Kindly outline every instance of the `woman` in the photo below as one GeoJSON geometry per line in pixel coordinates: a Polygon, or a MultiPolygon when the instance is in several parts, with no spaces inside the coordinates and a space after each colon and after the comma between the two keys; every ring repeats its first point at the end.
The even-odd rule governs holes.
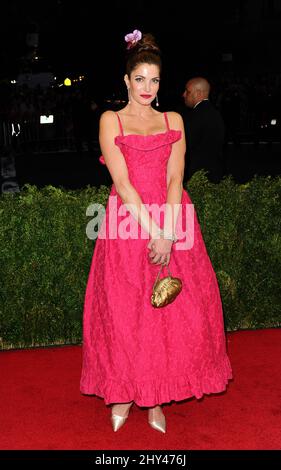
{"type": "Polygon", "coordinates": [[[102,228],[97,239],[86,290],[84,310],[83,363],[80,392],[103,397],[106,405],[112,405],[111,421],[115,432],[125,423],[133,404],[148,408],[148,421],[151,427],[161,432],[166,432],[166,423],[161,404],[193,397],[200,398],[205,394],[222,392],[231,376],[231,369],[226,352],[222,308],[216,277],[206,250],[195,211],[190,218],[191,201],[183,186],[185,139],[182,119],[176,112],[160,113],[151,106],[159,89],[161,62],[159,50],[151,35],[142,35],[138,30],[126,36],[128,52],[125,80],[128,91],[128,104],[117,113],[106,111],[100,118],[100,143],[104,161],[112,177],[113,183],[110,196],[117,203],[108,202],[102,228]],[[161,265],[169,265],[172,274],[182,279],[183,290],[172,303],[161,309],[155,309],[151,304],[152,288],[161,265]],[[134,230],[133,236],[127,237],[128,215],[134,230]],[[183,231],[189,241],[185,244],[181,242],[183,231]],[[164,210],[159,214],[159,207],[164,205],[164,210]],[[151,212],[146,206],[152,206],[151,212]]]}

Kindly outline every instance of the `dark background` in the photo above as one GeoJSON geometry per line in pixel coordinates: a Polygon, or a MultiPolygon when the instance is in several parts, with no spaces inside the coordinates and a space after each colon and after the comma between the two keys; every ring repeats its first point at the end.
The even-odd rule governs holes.
{"type": "Polygon", "coordinates": [[[170,87],[181,93],[183,84],[188,76],[200,74],[215,77],[221,74],[232,72],[237,75],[252,76],[281,72],[281,48],[280,44],[281,8],[281,0],[236,0],[204,2],[189,1],[169,3],[165,6],[162,1],[133,0],[116,0],[111,2],[83,1],[72,3],[64,0],[32,1],[9,0],[1,2],[0,29],[1,40],[0,55],[2,76],[9,74],[12,78],[23,65],[23,58],[28,52],[26,41],[26,33],[39,32],[39,54],[42,58],[42,68],[49,67],[56,73],[88,73],[97,86],[97,94],[107,93],[113,89],[120,90],[120,79],[123,75],[124,39],[125,34],[137,28],[154,34],[163,52],[164,68],[163,80],[166,89],[170,87]],[[223,54],[231,53],[233,59],[230,63],[223,61],[223,54]]]}
{"type": "MultiPolygon", "coordinates": [[[[56,75],[58,83],[66,77],[82,75],[86,78],[80,86],[87,90],[88,96],[98,104],[100,112],[107,107],[112,107],[117,99],[126,99],[126,89],[123,80],[126,47],[124,36],[135,29],[153,33],[162,51],[164,65],[159,96],[162,110],[178,110],[182,104],[182,94],[186,80],[193,76],[204,75],[212,84],[212,99],[225,115],[227,127],[227,147],[225,161],[225,174],[233,174],[237,181],[245,181],[255,174],[280,174],[280,110],[281,44],[280,37],[281,15],[281,0],[238,0],[198,2],[190,1],[165,3],[155,0],[119,0],[112,2],[80,1],[73,4],[66,0],[26,1],[1,1],[0,28],[0,80],[7,88],[13,86],[9,83],[22,72],[50,71],[56,75]],[[27,45],[27,34],[38,33],[38,47],[27,45]],[[277,119],[277,125],[271,128],[269,124],[272,118],[277,119]]],[[[108,181],[105,170],[98,162],[98,144],[78,149],[74,146],[22,146],[17,156],[17,172],[20,183],[33,182],[40,185],[48,183],[78,186],[108,181]]],[[[62,89],[54,89],[53,94],[63,95],[62,89]]],[[[26,93],[25,99],[29,92],[23,89],[22,94],[26,93]]]]}

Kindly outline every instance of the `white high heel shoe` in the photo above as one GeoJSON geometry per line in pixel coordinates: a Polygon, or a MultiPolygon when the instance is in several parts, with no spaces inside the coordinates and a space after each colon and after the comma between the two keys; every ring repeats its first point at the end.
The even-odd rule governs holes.
{"type": "Polygon", "coordinates": [[[148,421],[151,427],[154,429],[163,433],[166,433],[166,421],[165,416],[163,413],[163,411],[160,416],[161,417],[155,418],[155,413],[153,413],[154,409],[154,408],[148,410],[148,421]]]}
{"type": "Polygon", "coordinates": [[[113,431],[116,432],[124,425],[128,417],[133,402],[130,403],[125,415],[123,416],[117,415],[119,414],[114,413],[114,406],[113,404],[112,410],[111,419],[113,431]]]}

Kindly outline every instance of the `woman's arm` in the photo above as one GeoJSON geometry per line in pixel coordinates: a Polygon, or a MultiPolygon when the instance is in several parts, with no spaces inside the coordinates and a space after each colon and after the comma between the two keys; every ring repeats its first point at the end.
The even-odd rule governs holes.
{"type": "Polygon", "coordinates": [[[183,182],[186,146],[183,120],[179,114],[174,112],[168,113],[170,125],[171,129],[180,130],[182,134],[181,139],[173,144],[171,155],[170,155],[167,167],[167,197],[164,216],[164,232],[161,230],[161,239],[153,239],[149,242],[148,247],[153,249],[149,255],[153,263],[159,264],[164,259],[166,259],[165,264],[169,264],[172,245],[171,239],[175,234],[176,225],[181,203],[183,187],[183,182]],[[166,236],[170,239],[165,239],[166,236]]]}
{"type": "Polygon", "coordinates": [[[129,211],[138,222],[146,231],[152,237],[156,236],[159,231],[159,227],[150,216],[140,196],[130,181],[127,166],[123,154],[114,142],[115,136],[119,135],[119,127],[116,114],[112,111],[105,111],[100,118],[99,136],[100,146],[105,162],[110,173],[116,190],[122,201],[129,211]]]}
{"type": "Polygon", "coordinates": [[[182,197],[184,172],[186,147],[184,125],[182,118],[178,113],[170,112],[168,115],[171,129],[180,130],[182,134],[181,139],[173,144],[172,150],[167,167],[167,195],[166,208],[164,222],[164,233],[171,234],[175,234],[176,225],[180,207],[182,197]]]}

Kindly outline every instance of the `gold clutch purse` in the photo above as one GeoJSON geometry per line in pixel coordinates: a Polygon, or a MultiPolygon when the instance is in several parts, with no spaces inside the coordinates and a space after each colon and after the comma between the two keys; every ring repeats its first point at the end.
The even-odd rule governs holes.
{"type": "Polygon", "coordinates": [[[169,267],[167,266],[168,271],[170,275],[160,279],[159,279],[162,269],[164,265],[162,265],[159,271],[155,282],[153,288],[153,292],[151,298],[151,303],[153,307],[158,308],[163,307],[174,301],[177,296],[182,290],[182,281],[178,278],[172,276],[169,267]]]}

